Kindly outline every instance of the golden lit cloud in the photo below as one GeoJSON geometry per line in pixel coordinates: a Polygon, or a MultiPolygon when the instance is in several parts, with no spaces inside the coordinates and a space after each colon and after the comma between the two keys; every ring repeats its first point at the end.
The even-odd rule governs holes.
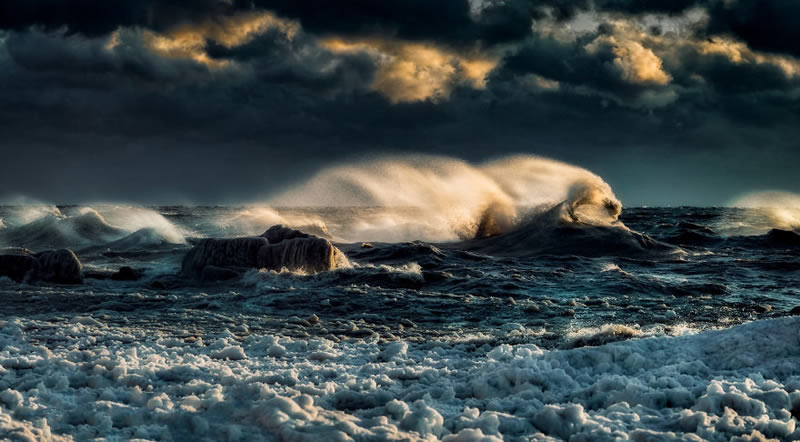
{"type": "Polygon", "coordinates": [[[536,74],[527,74],[521,77],[522,83],[529,85],[533,90],[550,91],[554,91],[560,89],[560,83],[554,80],[546,78],[536,74]]]}
{"type": "MultiPolygon", "coordinates": [[[[227,66],[230,62],[226,60],[217,60],[209,57],[205,51],[206,41],[212,40],[226,47],[234,47],[246,43],[256,36],[274,28],[284,34],[291,40],[300,29],[300,25],[296,22],[280,18],[269,12],[253,12],[240,14],[229,17],[222,17],[195,24],[187,24],[176,27],[164,33],[160,33],[149,30],[141,31],[147,48],[165,57],[192,59],[209,67],[218,68],[227,66]]],[[[120,33],[116,30],[109,39],[106,48],[112,50],[120,44],[120,33]]]]}
{"type": "Polygon", "coordinates": [[[663,70],[662,61],[652,50],[643,46],[640,42],[630,39],[619,38],[613,35],[602,35],[587,45],[586,50],[590,52],[596,52],[601,45],[607,45],[611,47],[615,57],[613,62],[615,67],[619,70],[625,80],[632,83],[647,85],[667,85],[671,79],[670,75],[663,70]]]}
{"type": "Polygon", "coordinates": [[[423,43],[415,43],[380,39],[346,40],[335,38],[322,39],[322,46],[335,53],[362,52],[369,54],[377,63],[378,71],[372,88],[386,96],[394,102],[407,102],[448,97],[455,86],[465,84],[475,88],[484,88],[487,75],[497,64],[499,58],[477,53],[464,54],[423,43]]]}
{"type": "Polygon", "coordinates": [[[709,40],[699,41],[696,45],[698,51],[704,55],[722,55],[728,58],[732,62],[738,64],[750,63],[753,64],[773,64],[783,71],[787,78],[800,76],[800,62],[795,58],[781,55],[760,53],[752,50],[744,43],[724,38],[716,38],[709,40]]]}

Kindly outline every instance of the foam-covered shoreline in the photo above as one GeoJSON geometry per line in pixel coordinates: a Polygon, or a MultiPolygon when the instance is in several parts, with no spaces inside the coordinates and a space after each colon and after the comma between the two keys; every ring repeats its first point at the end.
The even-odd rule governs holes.
{"type": "Polygon", "coordinates": [[[800,438],[796,423],[800,401],[800,317],[765,320],[693,335],[632,340],[595,347],[547,351],[532,345],[471,346],[468,342],[419,344],[356,339],[336,343],[323,339],[299,339],[251,332],[243,325],[215,335],[160,336],[152,331],[108,326],[101,317],[75,316],[65,322],[19,318],[0,321],[0,437],[85,439],[95,437],[161,439],[318,440],[324,433],[326,440],[493,440],[537,437],[582,440],[635,439],[728,440],[735,437],[800,438]]]}

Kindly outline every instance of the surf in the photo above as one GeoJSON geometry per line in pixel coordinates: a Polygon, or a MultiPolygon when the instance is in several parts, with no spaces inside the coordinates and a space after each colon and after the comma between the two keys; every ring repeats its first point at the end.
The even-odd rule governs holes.
{"type": "Polygon", "coordinates": [[[270,207],[291,208],[335,207],[341,209],[358,209],[363,215],[344,222],[325,223],[333,235],[344,241],[365,241],[398,242],[414,240],[433,242],[459,241],[500,235],[514,230],[533,216],[561,206],[564,221],[596,225],[609,225],[617,223],[622,206],[609,185],[595,174],[585,169],[547,158],[524,155],[511,156],[479,164],[472,164],[459,159],[441,156],[416,155],[382,157],[326,168],[300,184],[269,199],[267,203],[270,207]]]}

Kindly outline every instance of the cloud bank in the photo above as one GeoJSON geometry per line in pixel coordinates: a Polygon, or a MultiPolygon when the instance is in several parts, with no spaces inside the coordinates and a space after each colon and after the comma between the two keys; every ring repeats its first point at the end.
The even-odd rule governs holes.
{"type": "Polygon", "coordinates": [[[382,153],[410,152],[455,155],[474,162],[515,152],[536,153],[576,163],[605,176],[631,204],[715,204],[754,187],[800,191],[790,164],[800,159],[797,124],[800,107],[800,61],[796,41],[800,7],[777,0],[583,1],[468,0],[422,1],[215,1],[183,2],[178,0],[33,2],[0,1],[0,125],[4,138],[0,146],[0,197],[21,194],[62,202],[99,198],[160,202],[229,202],[269,196],[327,164],[382,153]]]}

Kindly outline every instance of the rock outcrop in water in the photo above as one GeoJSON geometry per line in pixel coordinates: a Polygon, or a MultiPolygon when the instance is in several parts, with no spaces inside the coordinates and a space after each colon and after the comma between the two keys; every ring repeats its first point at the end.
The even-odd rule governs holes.
{"type": "Polygon", "coordinates": [[[301,270],[311,272],[319,272],[333,270],[347,262],[345,255],[328,240],[280,225],[274,225],[260,236],[228,239],[206,239],[201,241],[185,255],[182,265],[182,275],[208,281],[231,279],[252,268],[263,268],[277,271],[285,268],[291,271],[301,270]]]}
{"type": "Polygon", "coordinates": [[[0,249],[0,276],[5,276],[17,282],[30,282],[41,281],[65,284],[78,284],[83,282],[82,266],[76,255],[70,249],[62,249],[35,254],[29,250],[20,248],[11,248],[9,249],[0,249]]]}
{"type": "Polygon", "coordinates": [[[769,244],[775,246],[796,247],[800,246],[800,235],[793,231],[777,229],[771,229],[766,235],[766,239],[769,244]]]}

